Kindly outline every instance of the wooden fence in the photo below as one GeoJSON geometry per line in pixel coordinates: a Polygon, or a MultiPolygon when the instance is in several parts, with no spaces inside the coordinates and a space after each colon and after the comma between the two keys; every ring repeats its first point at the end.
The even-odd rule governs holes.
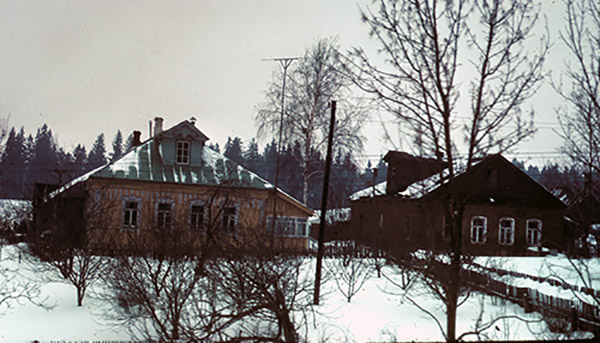
{"type": "MultiPolygon", "coordinates": [[[[573,328],[596,333],[600,333],[600,309],[597,305],[588,303],[581,299],[567,299],[546,294],[536,289],[525,287],[520,287],[506,283],[493,277],[494,274],[489,272],[482,273],[474,270],[464,270],[465,276],[470,284],[477,289],[486,293],[506,299],[522,306],[526,312],[536,311],[547,317],[558,318],[569,320],[573,328]]],[[[573,285],[568,285],[563,282],[554,284],[573,291],[579,291],[579,288],[573,285]]],[[[598,293],[592,290],[584,293],[594,296],[598,293]]],[[[516,277],[523,277],[518,273],[514,273],[516,277]]],[[[600,298],[596,298],[598,302],[600,298]]],[[[505,275],[511,272],[506,272],[505,275]]]]}

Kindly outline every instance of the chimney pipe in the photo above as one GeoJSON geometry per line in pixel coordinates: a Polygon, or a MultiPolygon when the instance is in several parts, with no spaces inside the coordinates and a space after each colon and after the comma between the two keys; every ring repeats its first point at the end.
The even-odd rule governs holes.
{"type": "Polygon", "coordinates": [[[133,131],[133,136],[131,144],[132,148],[135,147],[140,146],[141,144],[140,135],[141,137],[141,132],[136,130],[133,131]]]}
{"type": "Polygon", "coordinates": [[[154,138],[163,132],[163,118],[161,117],[155,117],[154,120],[155,121],[154,126],[154,138]]]}
{"type": "Polygon", "coordinates": [[[193,115],[189,120],[193,126],[194,124],[195,126],[196,119],[193,115]]]}

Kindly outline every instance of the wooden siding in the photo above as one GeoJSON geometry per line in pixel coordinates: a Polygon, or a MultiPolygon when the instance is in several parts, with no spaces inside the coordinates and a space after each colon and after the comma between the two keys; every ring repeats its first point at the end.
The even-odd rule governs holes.
{"type": "MultiPolygon", "coordinates": [[[[256,234],[256,230],[265,230],[266,216],[272,214],[273,191],[263,190],[179,184],[95,178],[90,178],[86,186],[91,199],[96,199],[87,208],[94,207],[103,220],[102,230],[87,229],[94,233],[92,242],[99,246],[108,247],[114,246],[118,248],[130,245],[142,235],[155,227],[158,203],[164,202],[172,204],[172,227],[176,232],[189,234],[191,228],[190,221],[192,204],[201,204],[207,206],[206,216],[215,229],[220,227],[223,206],[236,206],[236,224],[235,239],[249,245],[256,234]],[[124,204],[126,200],[139,201],[138,230],[123,227],[123,214],[124,204]]],[[[280,194],[277,203],[278,215],[308,218],[312,212],[298,203],[280,194]]],[[[286,244],[305,251],[308,244],[308,237],[286,237],[286,244]]]]}

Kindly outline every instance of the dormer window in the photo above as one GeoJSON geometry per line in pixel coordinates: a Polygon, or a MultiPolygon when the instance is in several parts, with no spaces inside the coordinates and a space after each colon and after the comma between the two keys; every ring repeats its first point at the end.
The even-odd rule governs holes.
{"type": "Polygon", "coordinates": [[[190,162],[190,142],[188,141],[180,140],[176,142],[176,162],[177,164],[181,164],[188,165],[190,162]]]}

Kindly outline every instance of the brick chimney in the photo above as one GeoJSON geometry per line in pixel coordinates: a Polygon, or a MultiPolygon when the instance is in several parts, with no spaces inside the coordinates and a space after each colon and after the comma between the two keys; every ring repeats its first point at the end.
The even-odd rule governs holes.
{"type": "Polygon", "coordinates": [[[136,130],[134,130],[131,144],[132,147],[136,147],[140,145],[141,145],[141,141],[140,136],[141,138],[141,132],[136,130]]]}
{"type": "Polygon", "coordinates": [[[163,132],[163,121],[164,121],[162,117],[155,117],[154,120],[154,138],[163,132]]]}

